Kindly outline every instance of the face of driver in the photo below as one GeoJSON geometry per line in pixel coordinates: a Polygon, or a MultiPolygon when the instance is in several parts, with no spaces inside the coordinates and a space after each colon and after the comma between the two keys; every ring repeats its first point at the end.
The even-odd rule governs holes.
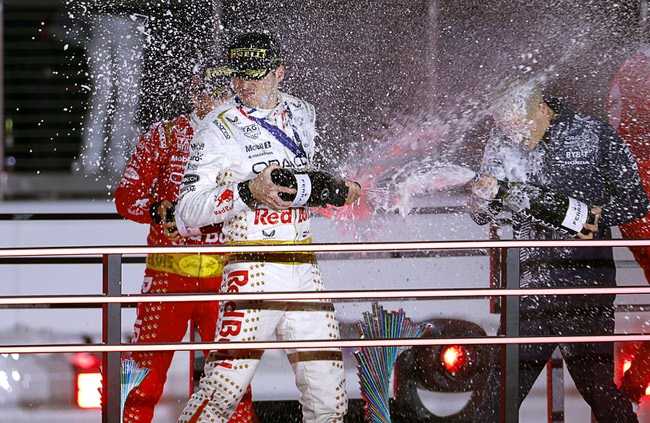
{"type": "Polygon", "coordinates": [[[260,79],[256,79],[240,78],[234,77],[232,83],[235,91],[241,101],[246,107],[262,109],[272,109],[278,104],[279,98],[279,84],[284,78],[284,67],[281,65],[274,70],[270,71],[267,75],[260,79]]]}
{"type": "Polygon", "coordinates": [[[515,85],[510,87],[494,116],[495,123],[498,127],[512,142],[529,151],[535,149],[543,137],[550,123],[551,110],[544,101],[540,90],[530,84],[515,85]]]}

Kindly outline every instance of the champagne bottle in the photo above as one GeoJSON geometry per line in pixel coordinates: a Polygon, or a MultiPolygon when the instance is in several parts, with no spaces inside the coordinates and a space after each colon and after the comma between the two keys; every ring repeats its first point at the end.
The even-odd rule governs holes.
{"type": "Polygon", "coordinates": [[[182,223],[176,222],[175,217],[175,209],[176,205],[174,202],[174,205],[167,209],[165,219],[167,223],[176,223],[176,226],[168,228],[168,233],[172,233],[177,230],[181,236],[186,238],[189,237],[204,235],[204,234],[219,233],[222,231],[222,223],[208,225],[198,228],[189,228],[185,227],[182,223]]]}
{"type": "Polygon", "coordinates": [[[323,171],[303,169],[278,168],[271,171],[271,179],[274,184],[296,189],[297,194],[278,193],[281,199],[292,202],[292,207],[322,207],[329,204],[334,206],[339,207],[344,205],[348,195],[348,188],[343,180],[323,171]]]}
{"type": "Polygon", "coordinates": [[[499,189],[497,195],[511,210],[531,218],[542,225],[574,237],[580,232],[587,234],[590,233],[582,227],[585,223],[594,224],[595,216],[588,205],[574,198],[534,185],[523,183],[511,183],[499,180],[499,189]]]}

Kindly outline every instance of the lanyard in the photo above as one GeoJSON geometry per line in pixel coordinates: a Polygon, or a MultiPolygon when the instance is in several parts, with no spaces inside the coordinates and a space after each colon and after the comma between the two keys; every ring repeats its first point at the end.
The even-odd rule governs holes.
{"type": "MultiPolygon", "coordinates": [[[[299,158],[306,158],[306,154],[302,146],[302,144],[297,131],[292,125],[293,132],[297,141],[290,138],[286,133],[276,126],[271,124],[265,119],[259,118],[251,115],[257,110],[253,108],[247,113],[244,111],[239,99],[237,99],[239,104],[238,108],[241,113],[248,118],[262,127],[270,133],[284,146],[299,158]]],[[[284,108],[288,115],[290,121],[292,121],[292,113],[284,102],[284,108]]]]}

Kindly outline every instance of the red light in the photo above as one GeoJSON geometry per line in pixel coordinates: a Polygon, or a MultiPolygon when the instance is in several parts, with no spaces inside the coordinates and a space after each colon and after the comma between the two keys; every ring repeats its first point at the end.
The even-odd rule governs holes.
{"type": "Polygon", "coordinates": [[[623,363],[623,373],[625,373],[631,368],[632,364],[632,363],[631,359],[625,359],[623,363]]]}
{"type": "Polygon", "coordinates": [[[79,408],[101,408],[101,397],[100,390],[102,387],[102,377],[101,373],[78,373],[76,379],[77,390],[76,395],[76,402],[79,408]]]}
{"type": "Polygon", "coordinates": [[[81,369],[85,370],[89,370],[98,368],[102,364],[98,357],[91,355],[87,353],[76,353],[72,358],[72,363],[81,369]]]}
{"type": "Polygon", "coordinates": [[[101,396],[100,391],[102,387],[102,377],[101,373],[97,371],[101,365],[101,360],[96,356],[83,352],[73,354],[71,360],[75,368],[76,377],[75,380],[75,397],[77,406],[81,408],[101,408],[101,396]]]}
{"type": "Polygon", "coordinates": [[[468,351],[464,347],[457,345],[450,345],[452,346],[445,347],[442,352],[442,362],[444,366],[449,373],[455,374],[464,369],[468,364],[468,351]]]}

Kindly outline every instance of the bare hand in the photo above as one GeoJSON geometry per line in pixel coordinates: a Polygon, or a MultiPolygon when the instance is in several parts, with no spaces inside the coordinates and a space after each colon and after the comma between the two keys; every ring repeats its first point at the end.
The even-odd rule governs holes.
{"type": "Polygon", "coordinates": [[[496,197],[499,189],[498,184],[498,180],[494,176],[488,175],[482,175],[479,179],[471,184],[472,195],[487,201],[492,200],[496,197]]]}
{"type": "Polygon", "coordinates": [[[595,215],[594,222],[593,224],[584,223],[583,228],[587,230],[589,234],[585,234],[581,232],[577,233],[577,237],[581,239],[594,239],[594,233],[598,231],[598,224],[600,216],[602,212],[602,208],[597,206],[593,206],[590,210],[591,213],[595,215]]]}
{"type": "Polygon", "coordinates": [[[352,204],[358,200],[361,197],[362,191],[361,185],[357,182],[345,179],[345,183],[348,188],[348,194],[346,200],[346,204],[352,204]]]}
{"type": "Polygon", "coordinates": [[[285,201],[280,198],[278,194],[282,192],[289,194],[295,194],[297,193],[296,189],[276,185],[272,182],[270,174],[275,169],[280,168],[280,166],[274,164],[267,167],[256,177],[250,181],[249,188],[254,198],[258,203],[267,205],[269,207],[274,210],[285,210],[291,207],[291,201],[285,201]]]}

